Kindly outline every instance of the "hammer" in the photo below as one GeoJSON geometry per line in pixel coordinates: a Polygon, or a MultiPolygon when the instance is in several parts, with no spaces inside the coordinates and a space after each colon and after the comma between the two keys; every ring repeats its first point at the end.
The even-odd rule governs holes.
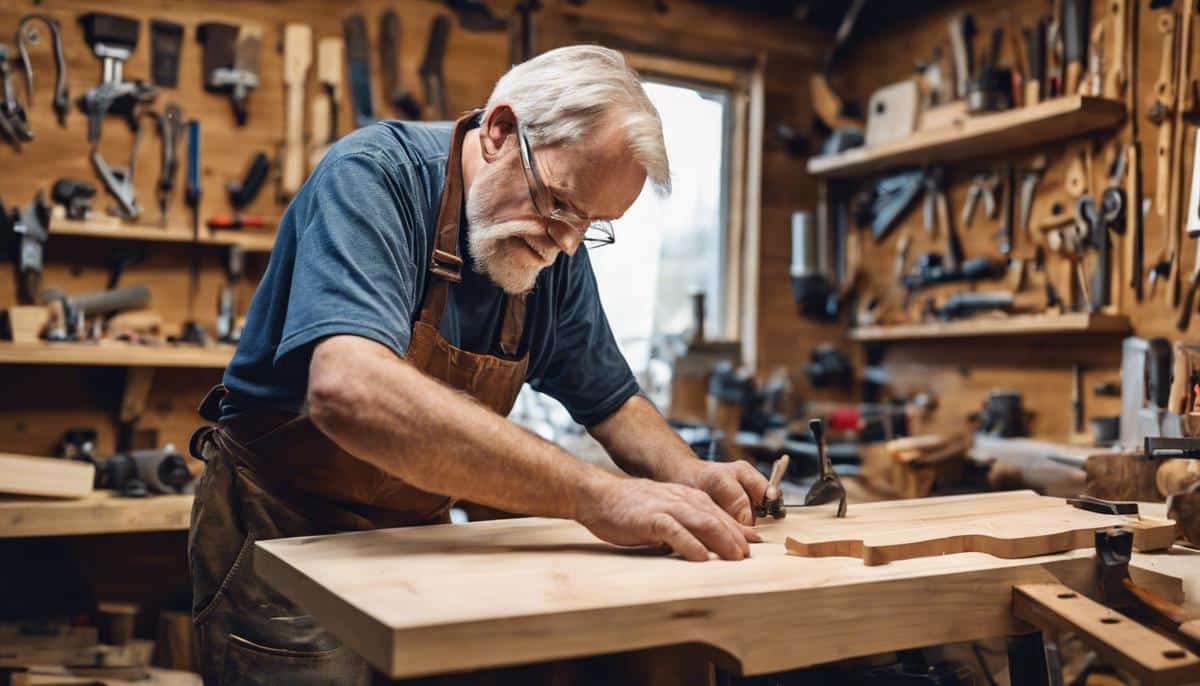
{"type": "Polygon", "coordinates": [[[1133,532],[1124,526],[1095,531],[1095,558],[1097,583],[1100,594],[1100,602],[1119,611],[1134,611],[1170,631],[1176,632],[1194,648],[1200,647],[1200,618],[1192,617],[1178,605],[1162,598],[1132,580],[1128,569],[1133,543],[1133,532]]]}

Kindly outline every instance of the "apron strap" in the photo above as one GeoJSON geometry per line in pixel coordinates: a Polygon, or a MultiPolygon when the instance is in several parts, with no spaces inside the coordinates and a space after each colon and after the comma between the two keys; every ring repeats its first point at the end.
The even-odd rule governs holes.
{"type": "Polygon", "coordinates": [[[461,283],[463,262],[458,252],[458,243],[463,192],[462,165],[462,142],[480,111],[476,110],[465,115],[456,122],[447,159],[445,183],[440,199],[434,243],[430,259],[429,283],[419,319],[437,329],[447,302],[449,282],[461,283]]]}
{"type": "MultiPolygon", "coordinates": [[[[461,283],[463,262],[458,252],[463,192],[462,165],[462,142],[483,110],[475,110],[456,120],[447,161],[445,185],[440,199],[434,246],[431,254],[427,288],[418,320],[438,330],[447,304],[450,282],[461,283]]],[[[524,331],[526,307],[525,295],[509,295],[506,300],[499,344],[502,352],[509,357],[516,357],[524,331]]]]}

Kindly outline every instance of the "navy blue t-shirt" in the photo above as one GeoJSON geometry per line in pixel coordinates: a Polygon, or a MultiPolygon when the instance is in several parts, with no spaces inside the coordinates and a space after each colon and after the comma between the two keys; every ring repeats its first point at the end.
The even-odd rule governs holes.
{"type": "MultiPolygon", "coordinates": [[[[453,124],[383,121],[366,127],[339,140],[328,152],[295,197],[281,219],[268,267],[248,310],[241,341],[222,381],[231,391],[221,410],[224,417],[263,407],[299,410],[305,398],[312,347],[320,338],[341,334],[362,336],[384,345],[403,357],[427,286],[426,278],[453,124]]],[[[527,296],[527,319],[520,353],[530,357],[526,380],[532,387],[561,401],[576,421],[586,426],[599,423],[639,390],[636,381],[616,344],[601,305],[587,250],[581,246],[572,258],[564,253],[538,276],[534,290],[527,296]]],[[[462,284],[452,284],[439,332],[452,344],[471,352],[497,354],[505,295],[501,288],[473,270],[463,223],[458,248],[464,262],[462,284]]]]}

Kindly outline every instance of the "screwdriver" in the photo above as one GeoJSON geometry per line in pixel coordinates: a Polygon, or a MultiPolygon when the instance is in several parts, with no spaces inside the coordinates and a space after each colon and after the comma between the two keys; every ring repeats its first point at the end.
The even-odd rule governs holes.
{"type": "Polygon", "coordinates": [[[202,193],[200,170],[200,146],[201,132],[199,119],[190,119],[187,124],[188,137],[187,182],[184,198],[192,213],[192,238],[190,250],[188,309],[188,319],[183,325],[181,339],[185,342],[204,344],[207,336],[196,320],[195,306],[199,287],[200,255],[200,209],[202,193]]]}

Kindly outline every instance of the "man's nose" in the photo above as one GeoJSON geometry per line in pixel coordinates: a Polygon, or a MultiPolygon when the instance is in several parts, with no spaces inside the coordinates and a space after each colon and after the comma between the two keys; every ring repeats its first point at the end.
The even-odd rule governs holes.
{"type": "Polygon", "coordinates": [[[547,227],[547,232],[555,244],[564,252],[569,256],[573,256],[582,240],[583,232],[580,231],[561,221],[549,221],[547,227]]]}

